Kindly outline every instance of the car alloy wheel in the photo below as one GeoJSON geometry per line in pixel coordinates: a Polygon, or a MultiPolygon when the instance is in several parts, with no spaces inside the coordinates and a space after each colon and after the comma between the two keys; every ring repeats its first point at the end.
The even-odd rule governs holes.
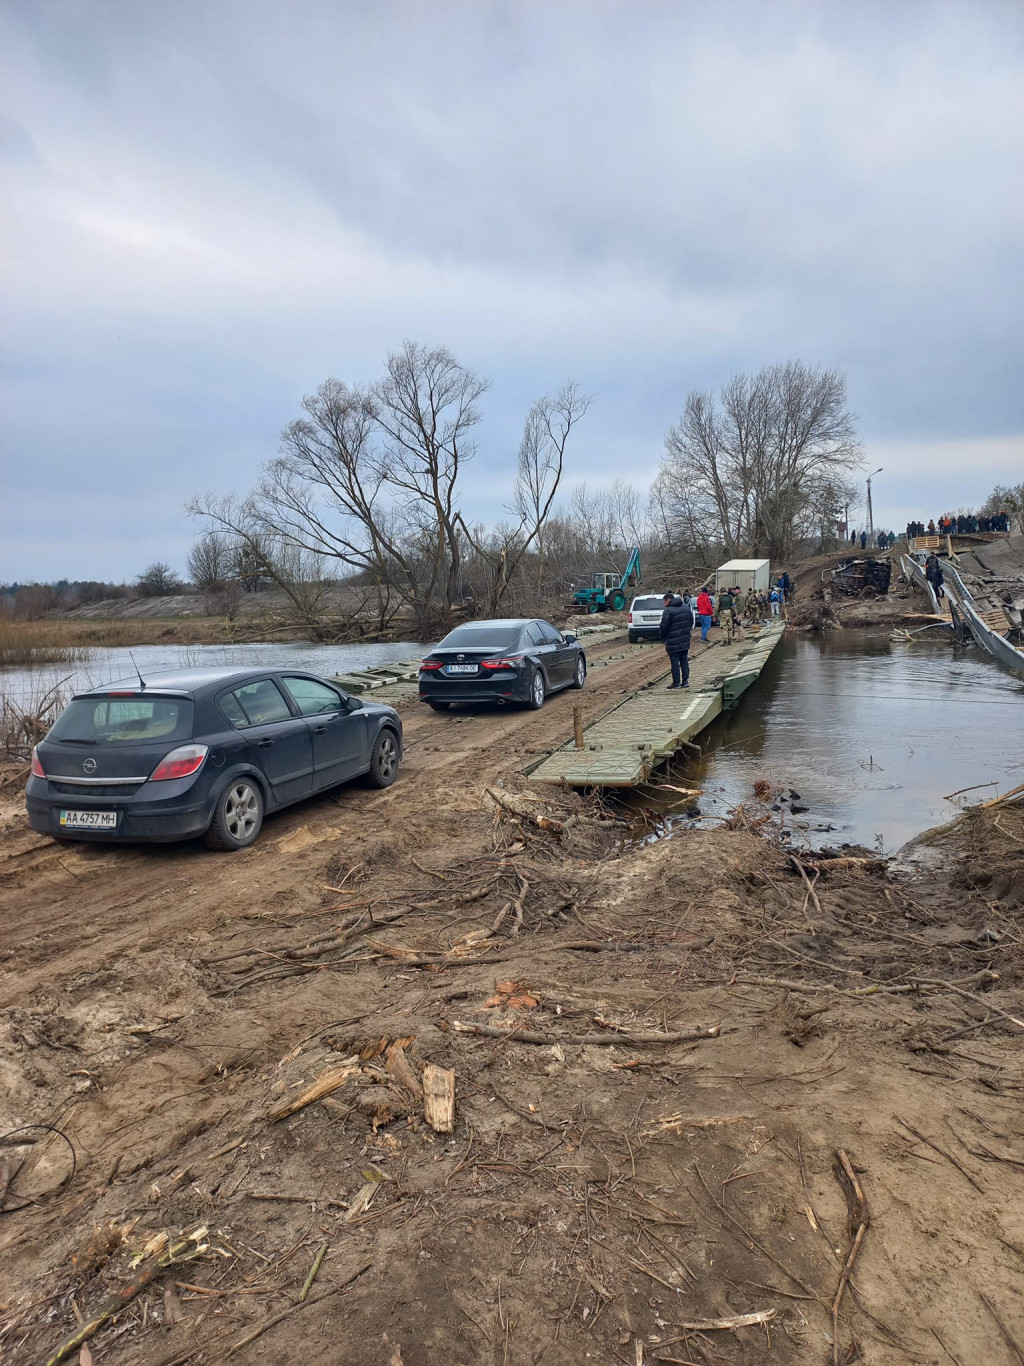
{"type": "Polygon", "coordinates": [[[584,660],[581,656],[577,661],[575,675],[575,687],[581,690],[584,686],[586,674],[586,668],[584,660]]]}
{"type": "Polygon", "coordinates": [[[542,706],[545,699],[546,691],[543,674],[538,668],[534,674],[531,684],[531,700],[534,707],[539,709],[542,706]]]}
{"type": "Polygon", "coordinates": [[[399,772],[399,743],[391,731],[381,731],[373,748],[373,756],[370,760],[370,787],[390,787],[399,772]]]}
{"type": "Polygon", "coordinates": [[[224,804],[224,825],[233,839],[241,844],[251,839],[260,822],[260,799],[249,783],[239,782],[230,790],[224,804]]]}

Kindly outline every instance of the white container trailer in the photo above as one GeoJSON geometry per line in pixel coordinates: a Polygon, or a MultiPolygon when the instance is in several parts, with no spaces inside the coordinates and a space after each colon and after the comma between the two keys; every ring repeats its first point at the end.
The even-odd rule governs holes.
{"type": "Polygon", "coordinates": [[[748,560],[736,559],[728,562],[719,567],[716,572],[716,593],[720,593],[725,589],[737,587],[742,596],[752,590],[768,593],[770,584],[770,563],[768,559],[748,560]]]}

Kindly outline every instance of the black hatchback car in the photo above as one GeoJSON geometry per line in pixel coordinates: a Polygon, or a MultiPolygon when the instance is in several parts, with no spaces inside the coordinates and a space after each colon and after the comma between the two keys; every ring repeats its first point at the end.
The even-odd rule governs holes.
{"type": "Polygon", "coordinates": [[[33,830],[60,839],[162,842],[202,836],[211,848],[234,851],[253,843],[265,814],[363,774],[374,787],[388,787],[397,775],[403,744],[402,722],[391,707],[361,701],[315,675],[298,672],[206,667],[162,674],[148,682],[122,682],[76,695],[34,751],[25,801],[33,830]]]}
{"type": "Polygon", "coordinates": [[[497,619],[471,622],[455,627],[421,663],[419,673],[419,699],[436,710],[445,710],[454,702],[521,702],[532,708],[541,708],[547,694],[563,688],[583,688],[587,670],[585,653],[573,634],[564,635],[548,622],[534,619],[497,619]]]}

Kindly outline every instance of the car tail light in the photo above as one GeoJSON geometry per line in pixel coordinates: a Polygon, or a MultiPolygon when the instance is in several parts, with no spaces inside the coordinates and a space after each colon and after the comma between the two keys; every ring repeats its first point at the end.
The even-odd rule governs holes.
{"type": "Polygon", "coordinates": [[[149,781],[162,781],[187,777],[197,772],[202,765],[208,753],[208,745],[186,745],[178,748],[167,754],[150,777],[149,781]]]}
{"type": "Polygon", "coordinates": [[[440,661],[432,661],[426,660],[421,662],[420,667],[420,671],[433,671],[441,669],[442,665],[440,661]]]}
{"type": "Polygon", "coordinates": [[[33,747],[31,758],[31,775],[40,778],[47,777],[38,758],[36,747],[33,747]]]}
{"type": "Polygon", "coordinates": [[[633,614],[631,610],[627,615],[627,621],[630,625],[633,620],[633,614]]]}
{"type": "Polygon", "coordinates": [[[484,660],[480,662],[484,669],[496,670],[501,669],[516,669],[519,665],[521,660],[517,658],[506,657],[498,660],[484,660]]]}
{"type": "Polygon", "coordinates": [[[112,691],[105,695],[109,697],[115,697],[120,698],[137,696],[137,691],[112,691]]]}

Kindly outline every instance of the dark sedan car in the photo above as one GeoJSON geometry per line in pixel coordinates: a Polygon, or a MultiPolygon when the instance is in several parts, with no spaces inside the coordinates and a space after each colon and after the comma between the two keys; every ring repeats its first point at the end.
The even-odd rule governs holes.
{"type": "Polygon", "coordinates": [[[498,619],[465,623],[451,631],[419,665],[419,698],[436,710],[445,710],[454,702],[521,702],[533,708],[541,707],[547,694],[563,688],[583,688],[587,669],[585,654],[573,634],[564,635],[546,621],[531,619],[498,619]]]}
{"type": "Polygon", "coordinates": [[[363,774],[375,788],[392,784],[402,755],[403,733],[399,715],[389,706],[361,702],[323,679],[298,671],[206,668],[160,674],[148,682],[122,682],[76,695],[34,751],[25,800],[32,828],[58,839],[160,842],[202,836],[213,849],[238,850],[254,842],[265,814],[363,774]]]}

